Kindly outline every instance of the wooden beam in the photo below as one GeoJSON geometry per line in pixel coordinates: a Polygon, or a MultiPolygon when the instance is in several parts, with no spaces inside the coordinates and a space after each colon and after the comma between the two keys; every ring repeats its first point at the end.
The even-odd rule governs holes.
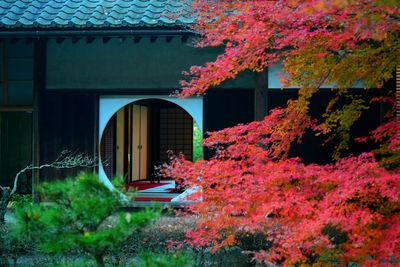
{"type": "Polygon", "coordinates": [[[181,42],[184,43],[186,43],[189,37],[188,35],[183,35],[181,38],[181,42]]]}
{"type": "Polygon", "coordinates": [[[158,37],[156,36],[151,36],[150,39],[151,44],[152,43],[156,42],[156,41],[158,37]]]}
{"type": "Polygon", "coordinates": [[[31,106],[0,106],[0,111],[3,112],[22,112],[33,112],[33,107],[31,106]]]}
{"type": "Polygon", "coordinates": [[[59,44],[60,44],[66,39],[62,37],[58,37],[57,39],[56,37],[56,43],[59,44]]]}
{"type": "Polygon", "coordinates": [[[73,37],[72,39],[72,43],[75,44],[80,40],[80,37],[73,37]]]}
{"type": "Polygon", "coordinates": [[[173,37],[174,36],[166,36],[166,42],[169,43],[172,41],[173,37]]]}
{"type": "Polygon", "coordinates": [[[134,40],[134,43],[139,43],[141,41],[142,37],[140,36],[135,36],[133,40],[134,40]]]}
{"type": "Polygon", "coordinates": [[[104,44],[108,43],[111,39],[111,37],[103,37],[102,42],[103,40],[103,44],[104,44]]]}
{"type": "Polygon", "coordinates": [[[90,44],[96,39],[93,37],[87,37],[86,39],[86,43],[89,44],[90,44]]]}

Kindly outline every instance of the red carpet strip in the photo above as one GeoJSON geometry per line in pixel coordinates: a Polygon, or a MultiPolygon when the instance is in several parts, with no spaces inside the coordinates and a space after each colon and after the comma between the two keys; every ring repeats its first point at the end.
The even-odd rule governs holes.
{"type": "Polygon", "coordinates": [[[166,185],[170,183],[158,183],[140,182],[130,182],[126,184],[126,190],[128,190],[130,186],[131,187],[135,188],[137,190],[143,190],[153,188],[160,186],[166,185]]]}

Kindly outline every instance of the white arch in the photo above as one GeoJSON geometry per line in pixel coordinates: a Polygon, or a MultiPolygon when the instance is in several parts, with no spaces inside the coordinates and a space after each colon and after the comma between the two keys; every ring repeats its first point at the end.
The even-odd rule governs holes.
{"type": "MultiPolygon", "coordinates": [[[[168,96],[150,95],[138,96],[134,96],[124,95],[122,96],[101,96],[99,106],[99,152],[100,150],[100,144],[103,133],[108,122],[115,113],[123,107],[129,104],[140,100],[149,99],[156,99],[165,100],[174,103],[182,108],[191,115],[198,125],[199,129],[203,132],[203,97],[196,97],[184,99],[168,96]]],[[[99,168],[98,170],[100,179],[108,188],[112,189],[114,188],[110,181],[105,173],[101,160],[99,155],[99,168]]]]}

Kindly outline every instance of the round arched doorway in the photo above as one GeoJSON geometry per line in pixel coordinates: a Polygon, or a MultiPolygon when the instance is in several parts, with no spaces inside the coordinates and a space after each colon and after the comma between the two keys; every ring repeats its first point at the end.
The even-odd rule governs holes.
{"type": "Polygon", "coordinates": [[[180,99],[165,97],[144,97],[139,99],[134,97],[107,97],[100,100],[100,139],[99,150],[100,154],[99,171],[100,178],[111,187],[108,179],[115,175],[121,175],[125,177],[127,182],[142,180],[157,180],[155,166],[168,162],[168,151],[172,151],[174,154],[183,153],[187,159],[192,160],[199,153],[196,149],[195,139],[199,134],[196,130],[202,131],[202,101],[185,101],[190,99],[180,99]]]}

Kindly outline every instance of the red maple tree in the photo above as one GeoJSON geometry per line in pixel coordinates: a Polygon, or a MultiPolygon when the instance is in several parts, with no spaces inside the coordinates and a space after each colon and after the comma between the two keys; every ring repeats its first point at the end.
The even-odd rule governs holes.
{"type": "MultiPolygon", "coordinates": [[[[183,88],[180,95],[184,97],[200,94],[245,70],[260,72],[277,62],[282,62],[284,74],[281,81],[287,86],[295,85],[299,87],[299,99],[288,101],[287,107],[273,110],[264,120],[237,126],[212,133],[204,140],[204,145],[215,150],[214,158],[193,163],[187,161],[181,156],[174,159],[169,167],[163,170],[166,175],[182,179],[189,185],[199,189],[189,197],[198,201],[189,209],[200,217],[195,230],[188,233],[189,240],[195,246],[211,247],[217,249],[241,244],[241,236],[260,234],[265,240],[264,245],[252,249],[255,261],[290,266],[297,264],[347,265],[350,261],[373,266],[399,264],[400,257],[399,170],[394,163],[399,162],[399,125],[390,120],[373,132],[370,138],[380,141],[386,152],[380,159],[392,157],[391,170],[383,168],[373,152],[342,158],[337,154],[337,161],[327,165],[305,164],[298,158],[289,158],[289,149],[294,142],[300,141],[307,128],[326,135],[337,133],[344,138],[349,138],[348,130],[370,103],[353,98],[350,104],[333,111],[333,101],[328,105],[324,121],[318,121],[309,116],[310,97],[324,84],[334,84],[338,96],[349,95],[353,83],[362,80],[366,88],[380,88],[392,77],[400,56],[399,34],[400,26],[400,7],[395,0],[364,0],[360,1],[310,0],[245,1],[229,0],[194,0],[193,6],[198,14],[198,23],[194,27],[201,36],[197,46],[223,46],[225,50],[214,62],[192,67],[189,72],[190,79],[182,82],[183,88]]],[[[340,151],[346,147],[340,143],[340,151]]]]}

